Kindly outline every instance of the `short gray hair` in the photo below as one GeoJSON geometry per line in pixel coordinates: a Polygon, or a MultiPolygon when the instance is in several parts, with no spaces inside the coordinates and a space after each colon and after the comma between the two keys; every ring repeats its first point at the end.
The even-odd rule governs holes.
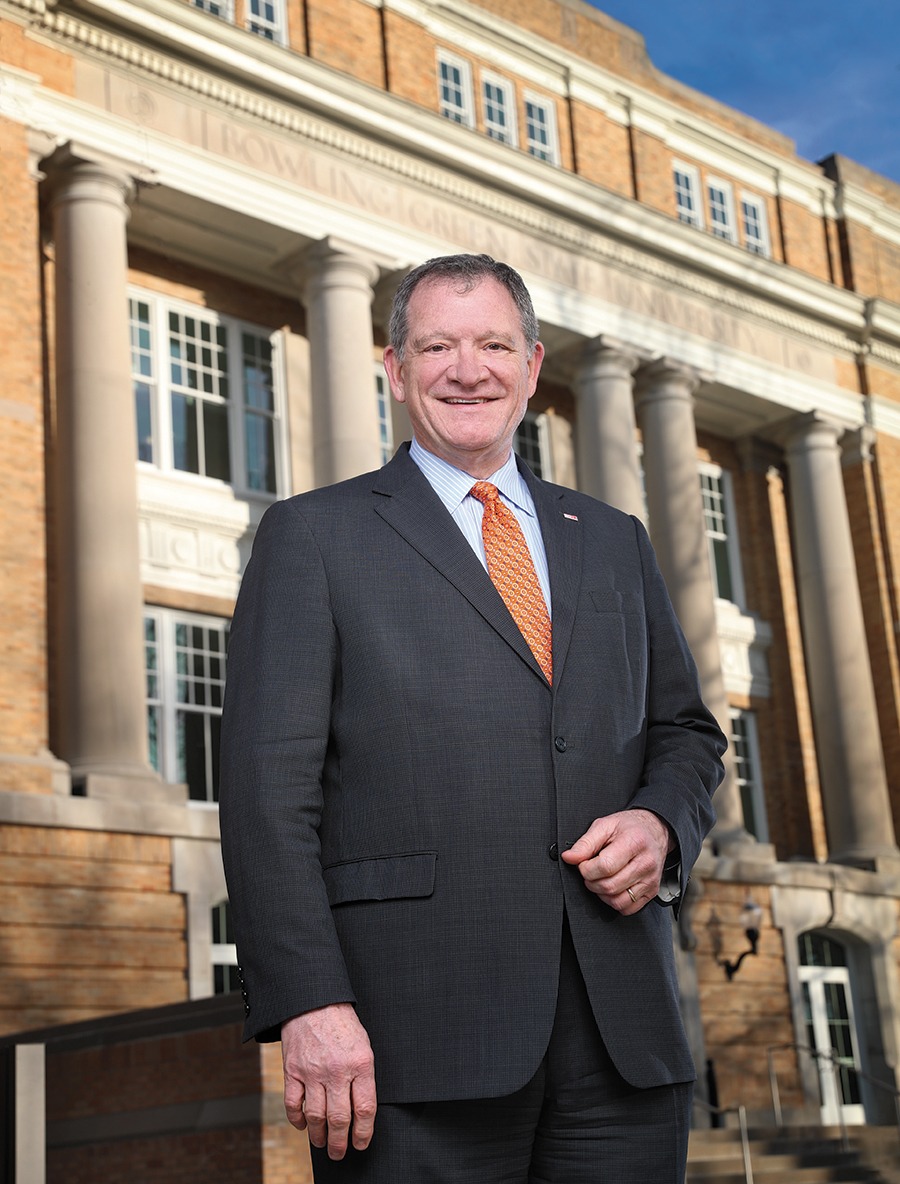
{"type": "Polygon", "coordinates": [[[519,273],[507,264],[496,261],[488,255],[457,254],[432,258],[408,273],[397,288],[393,301],[389,325],[389,341],[399,361],[403,360],[409,330],[408,319],[408,306],[413,293],[420,284],[427,282],[458,282],[460,292],[467,293],[473,289],[485,278],[493,278],[508,291],[518,311],[529,355],[533,352],[539,336],[539,326],[530,295],[519,273]]]}

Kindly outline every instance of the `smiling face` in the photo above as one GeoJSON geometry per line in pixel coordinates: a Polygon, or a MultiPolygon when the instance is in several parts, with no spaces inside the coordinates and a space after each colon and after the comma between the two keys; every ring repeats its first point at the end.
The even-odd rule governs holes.
{"type": "Polygon", "coordinates": [[[507,289],[490,276],[484,278],[468,291],[462,291],[459,281],[425,280],[413,291],[408,308],[408,333],[401,362],[393,346],[385,348],[384,362],[395,399],[406,404],[417,441],[427,450],[480,480],[499,469],[510,454],[512,437],[535,390],[544,350],[538,341],[530,356],[517,308],[507,289]]]}

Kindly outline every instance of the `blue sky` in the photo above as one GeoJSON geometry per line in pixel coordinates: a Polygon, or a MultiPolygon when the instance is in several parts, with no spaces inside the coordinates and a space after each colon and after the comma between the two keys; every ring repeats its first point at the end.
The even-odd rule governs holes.
{"type": "Polygon", "coordinates": [[[595,7],[643,34],[652,62],[665,73],[764,122],[795,139],[799,155],[813,161],[837,151],[900,183],[900,0],[756,0],[755,4],[730,0],[589,0],[595,7]]]}

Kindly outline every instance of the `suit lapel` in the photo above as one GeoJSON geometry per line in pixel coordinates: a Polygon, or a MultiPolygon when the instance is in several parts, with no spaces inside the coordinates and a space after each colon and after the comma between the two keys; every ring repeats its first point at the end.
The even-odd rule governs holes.
{"type": "Polygon", "coordinates": [[[567,491],[560,487],[548,485],[536,478],[529,468],[519,458],[518,465],[532,495],[541,529],[549,570],[552,605],[553,666],[554,684],[558,685],[562,676],[573,630],[581,582],[583,538],[583,526],[572,508],[567,506],[567,491]]]}
{"type": "Polygon", "coordinates": [[[487,573],[451,516],[404,446],[398,452],[389,464],[377,474],[373,489],[376,496],[375,511],[458,590],[479,613],[543,680],[543,672],[487,573]]]}

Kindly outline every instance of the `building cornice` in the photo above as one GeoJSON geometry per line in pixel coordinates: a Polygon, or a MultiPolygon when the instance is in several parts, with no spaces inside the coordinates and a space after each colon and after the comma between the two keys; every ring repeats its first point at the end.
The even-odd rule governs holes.
{"type": "MultiPolygon", "coordinates": [[[[129,0],[76,0],[79,8],[124,14],[155,44],[188,46],[193,58],[215,63],[216,75],[62,12],[51,13],[35,0],[42,32],[77,46],[84,54],[192,94],[194,100],[239,114],[378,168],[565,247],[688,292],[839,351],[851,351],[867,331],[862,298],[771,260],[761,259],[644,206],[469,131],[345,75],[255,37],[184,4],[150,0],[138,8],[129,0]],[[272,53],[271,69],[266,69],[267,94],[260,94],[259,55],[272,53]],[[164,12],[168,25],[156,19],[164,12]]],[[[53,113],[67,107],[70,116],[79,104],[33,84],[18,70],[0,110],[20,120],[42,119],[45,130],[57,122],[53,113]]],[[[4,5],[24,6],[23,0],[1,0],[4,5]]]]}

